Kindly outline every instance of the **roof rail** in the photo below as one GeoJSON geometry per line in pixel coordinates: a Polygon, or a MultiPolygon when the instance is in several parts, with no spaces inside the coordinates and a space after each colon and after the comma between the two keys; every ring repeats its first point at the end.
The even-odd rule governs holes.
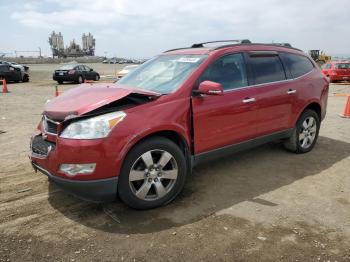
{"type": "Polygon", "coordinates": [[[272,43],[270,44],[275,45],[287,47],[291,47],[293,46],[289,43],[272,43]]]}
{"type": "Polygon", "coordinates": [[[194,48],[200,48],[204,47],[205,44],[215,43],[230,42],[234,42],[234,44],[232,44],[220,45],[212,48],[211,50],[216,50],[224,48],[229,47],[240,45],[250,44],[255,45],[262,45],[279,46],[294,49],[299,51],[303,51],[302,50],[295,48],[289,43],[253,43],[249,40],[248,39],[244,39],[242,40],[225,40],[211,41],[200,43],[193,44],[191,47],[178,48],[165,51],[164,53],[179,50],[194,48]]]}
{"type": "Polygon", "coordinates": [[[199,43],[196,43],[191,46],[191,48],[199,48],[204,47],[205,44],[217,43],[228,42],[234,42],[238,44],[242,44],[251,43],[251,41],[247,39],[244,39],[240,40],[223,40],[211,41],[199,43]]]}

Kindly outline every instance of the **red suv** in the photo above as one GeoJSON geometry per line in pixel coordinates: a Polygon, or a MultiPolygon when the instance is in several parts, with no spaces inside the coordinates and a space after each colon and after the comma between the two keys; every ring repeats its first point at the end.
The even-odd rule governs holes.
{"type": "Polygon", "coordinates": [[[327,63],[322,66],[322,71],[330,80],[330,82],[345,81],[350,81],[350,62],[346,61],[334,61],[327,63]]]}
{"type": "Polygon", "coordinates": [[[39,170],[66,190],[84,199],[101,202],[114,200],[117,196],[129,206],[139,209],[153,208],[169,203],[179,194],[193,166],[208,160],[275,140],[282,140],[287,148],[296,153],[305,153],[311,150],[316,143],[321,121],[325,118],[329,83],[316,64],[303,52],[288,45],[266,44],[256,44],[245,41],[213,47],[206,43],[196,44],[189,48],[183,48],[167,51],[145,63],[114,84],[83,84],[50,101],[45,107],[43,117],[31,142],[31,161],[35,170],[39,170]]]}

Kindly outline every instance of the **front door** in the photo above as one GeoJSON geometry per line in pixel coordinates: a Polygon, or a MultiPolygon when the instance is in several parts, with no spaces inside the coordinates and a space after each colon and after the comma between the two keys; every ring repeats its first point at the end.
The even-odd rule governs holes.
{"type": "Polygon", "coordinates": [[[207,80],[220,83],[224,89],[224,95],[214,95],[196,96],[192,97],[192,101],[194,140],[194,146],[195,154],[206,152],[211,150],[245,141],[255,137],[256,133],[256,99],[254,98],[255,88],[248,86],[245,61],[242,53],[236,53],[223,56],[212,63],[200,78],[198,83],[207,80]]]}

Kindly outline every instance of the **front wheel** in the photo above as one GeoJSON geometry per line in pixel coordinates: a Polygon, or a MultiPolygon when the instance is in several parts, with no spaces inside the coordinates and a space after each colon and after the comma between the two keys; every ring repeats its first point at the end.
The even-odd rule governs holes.
{"type": "Polygon", "coordinates": [[[318,138],[319,131],[320,127],[320,120],[318,114],[314,110],[306,109],[301,115],[298,120],[295,128],[294,128],[292,136],[289,139],[285,141],[284,146],[290,151],[294,152],[298,154],[302,153],[306,153],[312,150],[318,138]]]}
{"type": "Polygon", "coordinates": [[[29,77],[26,73],[23,77],[22,82],[29,82],[29,77]]]}
{"type": "Polygon", "coordinates": [[[180,148],[174,143],[166,138],[158,137],[154,137],[141,142],[134,147],[128,154],[123,164],[118,184],[118,193],[121,200],[129,206],[136,209],[146,209],[158,207],[166,204],[172,201],[179,193],[183,189],[187,171],[187,167],[185,157],[180,148]]]}

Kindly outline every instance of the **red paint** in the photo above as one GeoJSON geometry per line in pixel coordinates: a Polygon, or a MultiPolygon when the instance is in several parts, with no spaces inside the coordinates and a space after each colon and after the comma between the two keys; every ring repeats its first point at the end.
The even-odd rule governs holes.
{"type": "MultiPolygon", "coordinates": [[[[124,159],[129,150],[137,143],[147,136],[163,131],[174,131],[184,139],[193,155],[244,141],[255,137],[269,134],[294,127],[297,120],[303,110],[312,103],[320,105],[322,118],[325,114],[328,94],[328,82],[316,65],[311,72],[295,80],[289,80],[231,90],[219,95],[206,95],[192,97],[192,89],[198,78],[208,66],[219,57],[226,54],[253,50],[280,51],[306,55],[300,51],[282,47],[249,44],[251,45],[240,45],[214,50],[203,48],[173,51],[166,54],[208,54],[208,58],[202,63],[174,93],[162,96],[150,102],[124,110],[128,116],[112,130],[108,137],[102,139],[88,140],[72,140],[48,135],[48,140],[56,142],[56,149],[52,151],[47,159],[42,160],[32,157],[32,160],[55,175],[75,180],[91,180],[118,176],[124,159]],[[78,175],[72,178],[58,172],[59,165],[63,163],[92,163],[97,163],[95,173],[88,175],[78,175]],[[255,98],[255,103],[243,103],[242,100],[255,98]],[[296,90],[296,94],[290,95],[286,94],[290,90],[296,90]]],[[[51,117],[63,119],[70,114],[81,115],[104,105],[122,98],[131,93],[133,89],[121,88],[117,85],[105,84],[84,85],[66,92],[62,95],[52,100],[45,108],[45,113],[51,117]]],[[[38,125],[38,132],[43,132],[38,125]]]]}
{"type": "Polygon", "coordinates": [[[350,62],[348,61],[332,61],[322,66],[322,71],[325,76],[329,77],[329,78],[331,82],[338,81],[350,81],[350,68],[345,69],[341,69],[337,68],[337,65],[342,64],[350,64],[350,62]]]}

